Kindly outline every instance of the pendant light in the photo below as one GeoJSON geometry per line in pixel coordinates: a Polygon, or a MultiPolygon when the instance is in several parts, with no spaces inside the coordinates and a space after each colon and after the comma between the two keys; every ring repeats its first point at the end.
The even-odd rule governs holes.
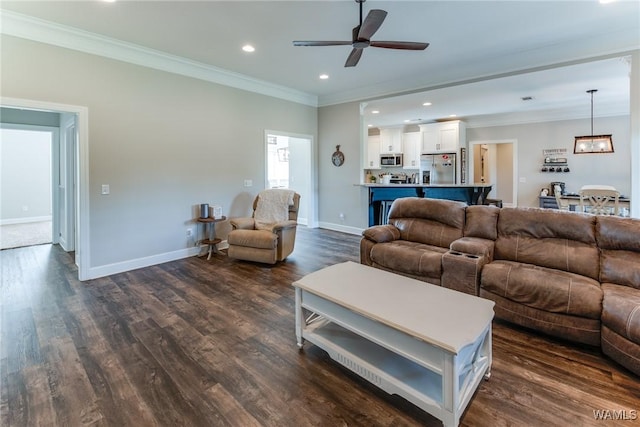
{"type": "Polygon", "coordinates": [[[585,91],[591,95],[591,134],[587,136],[576,136],[574,143],[574,154],[603,153],[614,153],[612,138],[612,135],[594,135],[593,128],[593,96],[597,89],[592,89],[585,91]]]}

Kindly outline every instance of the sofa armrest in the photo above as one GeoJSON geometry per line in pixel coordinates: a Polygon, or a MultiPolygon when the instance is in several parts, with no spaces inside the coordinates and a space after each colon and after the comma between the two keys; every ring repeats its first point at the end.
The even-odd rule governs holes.
{"type": "Polygon", "coordinates": [[[278,222],[272,226],[272,232],[277,233],[282,230],[286,229],[295,228],[297,225],[297,221],[292,220],[288,220],[286,221],[278,222]]]}
{"type": "Polygon", "coordinates": [[[251,230],[255,229],[255,222],[254,218],[234,218],[229,221],[231,225],[233,230],[237,229],[244,230],[251,230]]]}
{"type": "Polygon", "coordinates": [[[376,243],[383,243],[392,241],[400,239],[400,232],[395,226],[387,224],[388,225],[383,225],[373,226],[368,228],[363,231],[362,235],[367,239],[372,241],[376,243]]]}
{"type": "Polygon", "coordinates": [[[453,252],[458,252],[464,254],[473,255],[479,257],[484,258],[486,262],[491,262],[493,258],[495,242],[492,240],[482,238],[470,237],[463,237],[452,242],[449,249],[453,252]]]}
{"type": "Polygon", "coordinates": [[[480,288],[481,273],[483,266],[487,264],[487,259],[482,256],[460,253],[462,252],[449,251],[442,256],[442,267],[441,286],[458,291],[478,296],[480,288]]]}

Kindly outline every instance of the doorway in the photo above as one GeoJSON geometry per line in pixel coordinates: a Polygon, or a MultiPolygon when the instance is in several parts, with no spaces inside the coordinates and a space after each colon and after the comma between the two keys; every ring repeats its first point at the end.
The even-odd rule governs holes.
{"type": "Polygon", "coordinates": [[[65,139],[65,149],[63,157],[59,152],[52,153],[52,163],[54,170],[59,172],[52,174],[54,188],[51,192],[53,197],[52,202],[53,232],[52,241],[59,242],[59,230],[55,226],[61,222],[54,219],[62,216],[59,210],[64,209],[68,210],[65,221],[68,233],[74,232],[71,238],[67,238],[67,250],[73,250],[75,254],[75,262],[78,267],[78,279],[82,281],[91,279],[90,264],[89,235],[88,223],[89,207],[88,178],[89,174],[88,143],[88,111],[86,107],[23,99],[4,97],[2,101],[2,107],[27,111],[56,113],[60,114],[61,120],[57,129],[64,123],[66,116],[68,126],[63,127],[64,132],[60,132],[60,140],[65,139]],[[64,182],[60,183],[60,169],[57,164],[62,156],[65,160],[64,182]],[[60,199],[60,191],[66,192],[65,203],[57,203],[60,199]]]}
{"type": "Polygon", "coordinates": [[[313,138],[309,136],[276,131],[265,131],[265,149],[266,167],[265,188],[289,188],[301,195],[298,217],[298,223],[312,227],[317,227],[316,198],[312,189],[315,188],[315,176],[313,166],[313,138]]]}
{"type": "Polygon", "coordinates": [[[0,249],[9,249],[27,246],[55,243],[53,228],[53,201],[55,162],[54,154],[58,145],[58,129],[53,127],[7,124],[2,124],[0,139],[0,249]]]}
{"type": "Polygon", "coordinates": [[[516,179],[517,175],[517,139],[504,140],[470,141],[471,160],[469,163],[469,174],[473,182],[492,184],[492,188],[487,197],[491,199],[497,199],[502,201],[503,206],[517,206],[517,190],[518,188],[516,179]]]}

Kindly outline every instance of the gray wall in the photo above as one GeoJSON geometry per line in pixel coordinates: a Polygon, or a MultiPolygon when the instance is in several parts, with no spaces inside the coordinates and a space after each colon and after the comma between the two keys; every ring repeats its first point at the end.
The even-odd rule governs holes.
{"type": "Polygon", "coordinates": [[[629,195],[631,186],[630,123],[629,115],[618,117],[603,117],[594,119],[594,126],[598,134],[612,134],[615,152],[611,154],[573,154],[574,137],[590,133],[590,119],[561,121],[481,128],[467,128],[467,141],[476,141],[517,139],[518,187],[518,206],[538,206],[538,197],[542,188],[549,187],[550,181],[565,181],[567,191],[578,192],[582,185],[591,184],[603,184],[615,186],[622,194],[629,195]],[[542,150],[551,148],[566,148],[570,173],[544,173],[540,171],[543,160],[542,150]]]}
{"type": "MultiPolygon", "coordinates": [[[[11,108],[0,108],[0,122],[5,123],[57,127],[60,125],[60,113],[17,109],[11,108]]],[[[4,93],[4,87],[3,89],[3,95],[4,93]]]]}
{"type": "MultiPolygon", "coordinates": [[[[317,109],[286,101],[96,56],[7,36],[2,36],[1,84],[3,96],[88,107],[89,115],[90,267],[101,266],[180,250],[194,245],[186,238],[186,228],[195,228],[196,204],[221,202],[225,216],[248,215],[254,195],[263,188],[265,173],[264,129],[275,129],[300,134],[317,135],[317,109]],[[100,195],[101,184],[110,184],[111,195],[100,195]],[[254,187],[243,188],[244,179],[253,179],[254,187]]],[[[223,238],[229,228],[224,226],[219,228],[223,238]]]]}
{"type": "Polygon", "coordinates": [[[349,232],[357,233],[368,226],[367,207],[367,191],[358,185],[363,177],[361,137],[359,103],[353,102],[318,109],[319,142],[318,165],[319,189],[319,215],[320,225],[349,232]],[[331,163],[331,156],[336,150],[336,145],[340,145],[340,149],[345,157],[344,164],[338,168],[331,163]],[[339,217],[342,212],[343,218],[339,217]]]}

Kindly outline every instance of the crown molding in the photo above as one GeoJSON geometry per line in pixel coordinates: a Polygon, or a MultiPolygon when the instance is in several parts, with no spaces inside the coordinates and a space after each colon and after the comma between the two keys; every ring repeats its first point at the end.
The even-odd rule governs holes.
{"type": "Polygon", "coordinates": [[[318,96],[268,82],[199,62],[97,34],[2,9],[0,31],[4,34],[113,59],[167,72],[177,74],[285,100],[314,107],[318,105],[318,96]]]}

